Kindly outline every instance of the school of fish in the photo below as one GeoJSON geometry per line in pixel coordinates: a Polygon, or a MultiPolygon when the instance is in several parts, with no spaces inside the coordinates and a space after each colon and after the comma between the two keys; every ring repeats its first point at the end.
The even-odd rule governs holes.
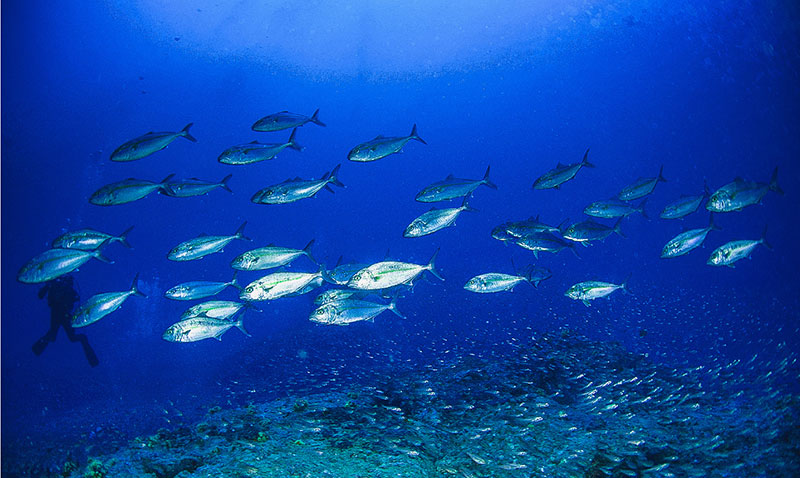
{"type": "MultiPolygon", "coordinates": [[[[341,258],[331,270],[312,256],[313,238],[302,250],[270,244],[248,250],[232,259],[230,281],[192,280],[174,286],[163,292],[166,299],[185,301],[211,298],[231,286],[238,290],[240,302],[210,300],[191,307],[163,335],[164,341],[187,342],[220,337],[234,326],[249,336],[241,321],[245,310],[256,309],[253,303],[306,294],[328,283],[337,287],[318,294],[309,319],[317,324],[346,326],[355,322],[372,321],[387,309],[398,316],[397,299],[426,273],[440,280],[445,280],[435,267],[437,249],[425,265],[388,259],[373,264],[343,263],[341,258]],[[315,272],[273,271],[243,286],[237,280],[238,271],[264,271],[287,266],[304,255],[314,266],[315,272]]],[[[570,224],[567,219],[558,225],[547,225],[536,217],[503,223],[492,230],[492,238],[531,251],[536,260],[541,252],[556,253],[568,249],[578,256],[577,245],[588,246],[615,234],[625,238],[622,227],[625,218],[636,212],[647,218],[646,203],[659,182],[666,182],[662,165],[655,176],[638,178],[621,189],[615,197],[597,200],[586,206],[583,213],[597,219],[617,219],[612,225],[591,218],[570,224]]],[[[668,241],[661,252],[661,259],[680,257],[701,246],[710,232],[720,230],[714,223],[713,214],[740,211],[749,205],[760,204],[769,191],[782,195],[775,168],[768,182],[761,183],[738,177],[711,193],[706,185],[702,194],[685,195],[665,206],[659,217],[663,219],[680,219],[696,212],[704,200],[711,215],[707,227],[686,230],[668,241]]],[[[22,283],[42,283],[74,271],[93,258],[111,263],[102,252],[115,241],[128,248],[130,227],[118,236],[86,228],[64,233],[52,241],[52,247],[24,264],[16,277],[22,283]]],[[[496,191],[488,165],[481,179],[461,179],[452,174],[423,188],[414,199],[426,203],[460,200],[460,206],[434,208],[412,220],[402,236],[416,239],[455,225],[462,212],[477,212],[469,204],[480,185],[496,191]]],[[[90,196],[89,203],[107,207],[134,202],[156,192],[166,196],[183,198],[205,195],[219,188],[230,192],[231,173],[217,182],[195,178],[175,180],[172,174],[160,181],[129,178],[104,185],[90,196]]],[[[317,110],[310,116],[284,111],[266,116],[253,123],[252,131],[269,132],[292,130],[285,142],[270,143],[254,142],[232,146],[219,154],[218,162],[238,167],[272,159],[287,149],[299,152],[305,149],[296,142],[297,130],[307,124],[324,125],[317,110]]],[[[345,187],[339,179],[340,163],[317,179],[292,178],[254,192],[250,201],[259,204],[286,204],[315,196],[320,190],[334,191],[331,186],[345,187]]],[[[512,291],[519,283],[538,284],[552,276],[550,269],[530,264],[519,271],[481,273],[467,280],[463,289],[480,294],[512,291]]],[[[125,142],[111,153],[111,162],[137,161],[164,149],[179,138],[197,141],[189,132],[192,122],[178,132],[150,132],[125,142]]],[[[170,261],[193,261],[221,251],[233,241],[255,242],[244,234],[246,222],[230,235],[199,235],[174,246],[166,255],[170,261]]],[[[88,326],[120,308],[129,296],[145,297],[137,288],[138,275],[128,290],[95,294],[76,309],[72,321],[75,327],[88,326]]],[[[354,146],[346,156],[352,162],[372,162],[400,152],[412,140],[425,145],[414,124],[408,136],[379,136],[354,146]]],[[[766,240],[766,225],[759,239],[735,239],[716,248],[708,258],[708,265],[734,267],[739,260],[749,258],[758,245],[773,248],[766,240]]],[[[557,165],[533,181],[534,190],[561,188],[585,168],[595,169],[587,148],[581,161],[557,165]]],[[[608,296],[618,290],[627,291],[627,280],[619,284],[593,278],[573,284],[563,295],[589,306],[592,300],[608,296]]]]}

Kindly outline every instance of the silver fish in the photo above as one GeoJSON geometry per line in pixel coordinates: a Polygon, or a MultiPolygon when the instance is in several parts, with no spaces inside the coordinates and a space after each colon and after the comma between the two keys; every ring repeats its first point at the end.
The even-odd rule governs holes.
{"type": "Polygon", "coordinates": [[[254,141],[250,143],[234,146],[225,150],[218,158],[218,162],[225,164],[238,165],[250,164],[275,158],[279,153],[288,148],[301,152],[304,148],[295,141],[296,129],[292,132],[287,142],[283,143],[261,143],[254,141]]]}
{"type": "Polygon", "coordinates": [[[372,322],[376,316],[387,310],[391,311],[401,318],[405,318],[397,309],[395,300],[392,300],[390,304],[386,305],[360,300],[351,299],[341,300],[342,301],[330,302],[322,305],[313,311],[309,318],[313,322],[328,325],[339,325],[344,326],[355,322],[367,320],[372,322]]]}
{"type": "Polygon", "coordinates": [[[422,143],[427,144],[423,139],[418,136],[416,123],[414,124],[410,135],[405,137],[390,137],[378,136],[372,140],[355,146],[348,154],[348,160],[358,162],[365,162],[374,161],[383,158],[392,154],[400,152],[407,142],[413,139],[422,143]]]}
{"type": "Polygon", "coordinates": [[[327,125],[318,119],[319,108],[309,117],[304,115],[283,111],[263,117],[253,124],[252,130],[260,132],[269,132],[282,130],[292,128],[296,128],[310,122],[323,127],[327,125]]]}
{"type": "Polygon", "coordinates": [[[211,182],[193,178],[178,182],[168,182],[164,188],[158,192],[171,197],[185,198],[204,195],[217,188],[221,188],[229,192],[233,192],[227,184],[233,175],[229,174],[218,183],[211,182]]]}
{"type": "Polygon", "coordinates": [[[594,165],[588,161],[588,155],[589,149],[587,149],[581,162],[565,165],[559,162],[556,167],[536,179],[533,185],[533,189],[547,189],[552,188],[559,189],[562,184],[573,178],[582,167],[587,167],[594,168],[594,165]]]}
{"type": "Polygon", "coordinates": [[[126,247],[131,248],[132,246],[128,243],[127,237],[133,228],[133,225],[118,236],[114,236],[109,234],[89,229],[84,229],[68,232],[60,236],[51,243],[52,248],[76,249],[90,251],[96,250],[103,245],[115,242],[119,242],[126,247]]]}
{"type": "Polygon", "coordinates": [[[533,252],[535,257],[538,259],[538,252],[544,252],[557,253],[565,248],[569,248],[577,257],[577,253],[574,248],[574,243],[570,241],[566,241],[550,233],[532,233],[509,241],[519,246],[533,252]]]}
{"type": "Polygon", "coordinates": [[[243,325],[243,314],[237,321],[233,321],[208,317],[194,317],[183,320],[170,326],[164,333],[162,337],[165,340],[171,342],[193,342],[210,338],[221,340],[221,336],[231,328],[236,327],[249,337],[250,335],[243,325]]]}
{"type": "Polygon", "coordinates": [[[164,293],[164,297],[175,300],[195,300],[210,297],[218,294],[229,286],[241,289],[236,279],[238,271],[235,272],[231,281],[227,282],[199,281],[192,281],[179,284],[171,288],[164,293]]]}
{"type": "Polygon", "coordinates": [[[315,273],[291,272],[278,272],[270,274],[248,284],[240,294],[240,299],[248,301],[261,301],[272,300],[296,294],[303,289],[307,292],[312,289],[305,289],[310,284],[323,276],[322,269],[315,273]]]}
{"type": "Polygon", "coordinates": [[[180,132],[149,132],[141,136],[131,140],[121,145],[112,153],[110,158],[112,161],[125,162],[138,160],[163,149],[176,139],[180,137],[184,137],[193,142],[198,141],[189,133],[189,129],[194,123],[189,123],[180,132]]]}
{"type": "Polygon", "coordinates": [[[248,271],[263,270],[278,267],[289,264],[304,254],[313,262],[317,263],[311,254],[311,249],[315,241],[313,239],[301,250],[275,246],[268,246],[248,251],[238,256],[231,262],[231,266],[235,269],[248,271]]]}
{"type": "Polygon", "coordinates": [[[406,229],[403,234],[404,237],[413,238],[431,234],[446,227],[454,226],[456,218],[463,211],[477,211],[468,206],[469,196],[466,196],[460,207],[454,208],[450,208],[432,209],[413,220],[406,229]]]}
{"type": "Polygon", "coordinates": [[[183,242],[172,249],[167,255],[168,259],[175,261],[186,261],[199,259],[209,254],[218,252],[235,239],[250,241],[251,239],[243,235],[244,228],[248,222],[246,220],[236,231],[233,235],[227,236],[211,236],[205,235],[183,242]]]}
{"type": "Polygon", "coordinates": [[[490,166],[487,166],[486,172],[481,180],[455,178],[452,174],[442,181],[435,182],[426,187],[416,195],[415,199],[420,202],[435,202],[448,200],[460,197],[464,197],[468,196],[480,186],[485,185],[493,189],[497,189],[496,185],[489,180],[490,166]]]}
{"type": "Polygon", "coordinates": [[[618,199],[625,201],[629,201],[641,198],[650,194],[654,189],[658,182],[664,182],[668,181],[663,176],[663,164],[660,169],[657,177],[643,178],[639,178],[632,184],[624,188],[618,195],[618,199]]]}
{"type": "Polygon", "coordinates": [[[424,271],[428,271],[440,280],[444,280],[442,276],[435,270],[435,260],[439,252],[438,248],[427,265],[423,265],[393,261],[384,261],[373,264],[357,272],[346,285],[352,289],[368,290],[385,289],[402,284],[410,284],[424,271]]]}
{"type": "Polygon", "coordinates": [[[627,216],[636,212],[640,213],[643,217],[648,218],[645,208],[647,197],[638,206],[634,206],[628,203],[615,199],[597,201],[591,204],[584,209],[584,214],[595,217],[604,218],[611,218],[627,216]]]}
{"type": "Polygon", "coordinates": [[[776,166],[768,184],[748,181],[738,177],[732,182],[722,187],[713,193],[707,202],[706,207],[709,211],[716,212],[723,212],[740,211],[745,207],[750,205],[759,204],[768,191],[772,191],[782,195],[784,194],[777,182],[777,176],[778,170],[776,166]]]}
{"type": "Polygon", "coordinates": [[[661,254],[661,258],[669,258],[681,256],[700,246],[704,241],[708,233],[713,230],[721,230],[713,223],[713,212],[710,217],[708,227],[704,228],[694,229],[685,231],[679,234],[669,241],[664,247],[661,254]]]}
{"type": "Polygon", "coordinates": [[[159,183],[155,183],[151,181],[130,178],[103,186],[92,194],[89,200],[90,203],[102,206],[109,206],[123,204],[135,201],[143,198],[155,191],[160,190],[164,190],[168,187],[167,183],[175,174],[171,174],[159,183]]]}
{"type": "Polygon", "coordinates": [[[207,301],[188,308],[181,316],[182,320],[194,317],[206,317],[218,319],[228,319],[250,304],[233,301],[223,301],[215,300],[213,301],[207,301]]]}
{"type": "Polygon", "coordinates": [[[336,178],[341,165],[337,165],[331,172],[325,173],[321,179],[304,180],[297,178],[264,188],[252,196],[251,201],[258,204],[282,204],[289,203],[313,196],[320,190],[324,188],[333,193],[333,191],[328,184],[333,184],[343,188],[345,186],[336,178]]]}
{"type": "Polygon", "coordinates": [[[667,205],[660,214],[660,217],[664,219],[675,219],[682,218],[696,211],[705,198],[710,197],[710,193],[707,186],[704,185],[704,194],[700,195],[683,195],[677,200],[667,205]]]}
{"type": "Polygon", "coordinates": [[[143,297],[147,297],[137,289],[138,273],[133,281],[131,288],[127,291],[96,294],[89,299],[78,308],[73,315],[71,321],[71,325],[76,328],[87,326],[101,319],[121,307],[125,300],[132,295],[143,297]]]}
{"type": "Polygon", "coordinates": [[[738,240],[729,242],[716,249],[710,256],[707,262],[707,265],[735,267],[734,263],[745,258],[749,258],[755,247],[762,244],[772,251],[772,246],[767,242],[766,237],[767,228],[766,225],[759,240],[738,240]]]}
{"type": "Polygon", "coordinates": [[[465,284],[464,289],[478,293],[492,293],[504,291],[512,291],[515,286],[522,282],[530,282],[529,278],[524,276],[506,274],[502,273],[487,273],[473,277],[465,284]]]}
{"type": "Polygon", "coordinates": [[[99,249],[91,251],[87,251],[76,249],[65,249],[55,248],[46,251],[36,256],[20,269],[17,276],[17,280],[24,283],[39,283],[51,280],[75,270],[92,258],[95,258],[104,262],[114,263],[102,255],[99,249]]]}
{"type": "Polygon", "coordinates": [[[599,298],[605,297],[617,290],[627,291],[627,281],[619,285],[611,283],[599,281],[586,281],[574,285],[567,290],[565,294],[568,297],[577,300],[581,300],[587,307],[590,305],[589,301],[599,298]]]}
{"type": "Polygon", "coordinates": [[[532,265],[528,267],[525,271],[523,275],[528,278],[529,282],[536,288],[540,282],[549,278],[552,277],[552,272],[548,269],[544,267],[532,265]]]}
{"type": "Polygon", "coordinates": [[[603,240],[613,233],[625,237],[620,228],[623,217],[620,217],[613,226],[608,226],[594,221],[590,219],[573,224],[564,230],[563,237],[569,240],[582,243],[586,245],[591,241],[603,240]]]}
{"type": "Polygon", "coordinates": [[[550,226],[539,221],[539,215],[532,217],[524,221],[508,222],[494,228],[491,234],[493,238],[502,241],[512,241],[523,236],[536,233],[559,233],[567,225],[568,220],[563,221],[559,226],[550,226]]]}

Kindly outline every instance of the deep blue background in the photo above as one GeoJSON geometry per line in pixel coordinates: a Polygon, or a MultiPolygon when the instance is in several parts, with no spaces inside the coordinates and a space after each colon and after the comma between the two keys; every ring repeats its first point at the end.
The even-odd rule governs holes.
{"type": "MultiPolygon", "coordinates": [[[[2,5],[2,388],[3,444],[46,431],[49,423],[79,434],[120,417],[120,428],[139,434],[183,411],[266,398],[308,385],[327,386],[332,373],[362,377],[361,371],[451,357],[459,350],[479,350],[541,330],[571,329],[678,362],[700,363],[712,356],[735,358],[776,351],[778,342],[798,343],[797,221],[800,144],[797,6],[792,2],[710,3],[654,2],[637,8],[621,3],[570,3],[534,9],[513,2],[488,17],[481,8],[452,17],[431,7],[403,18],[403,9],[372,10],[360,31],[348,31],[347,11],[303,25],[322,7],[295,2],[267,13],[244,2],[234,6],[207,32],[203,9],[169,12],[140,1],[112,7],[79,2],[7,2],[2,5]],[[248,313],[249,340],[234,329],[219,342],[168,344],[160,336],[188,304],[162,299],[163,290],[186,280],[230,280],[229,260],[242,251],[270,243],[299,248],[315,237],[314,256],[332,266],[340,255],[357,262],[382,261],[388,248],[393,259],[424,263],[440,247],[438,267],[448,281],[423,282],[398,303],[408,321],[386,314],[372,323],[332,329],[309,324],[312,295],[262,304],[263,313],[248,313]],[[64,231],[87,227],[117,234],[132,225],[131,250],[113,244],[106,251],[114,265],[91,261],[75,274],[83,299],[100,292],[126,289],[137,271],[148,299],[131,298],[120,311],[85,329],[102,365],[90,370],[79,347],[61,336],[38,358],[29,347],[49,326],[49,310],[34,286],[16,282],[17,270],[64,231]],[[475,295],[461,289],[471,276],[534,262],[532,253],[494,241],[488,233],[498,224],[539,214],[548,223],[582,219],[585,204],[612,196],[639,176],[654,176],[662,163],[667,182],[658,185],[648,204],[649,222],[636,214],[623,222],[626,238],[614,237],[578,253],[543,254],[539,262],[555,272],[537,291],[522,284],[511,294],[475,295]],[[664,243],[682,230],[708,224],[704,210],[677,222],[657,219],[662,207],[680,195],[701,193],[704,179],[713,190],[739,176],[765,182],[776,165],[785,196],[768,193],[762,205],[716,218],[723,231],[710,233],[705,248],[671,261],[658,259],[664,243]],[[430,207],[412,200],[421,188],[448,175],[479,178],[490,163],[497,191],[479,187],[471,204],[480,212],[461,216],[457,226],[417,240],[401,237],[406,224],[430,207]],[[202,198],[177,199],[154,195],[134,203],[105,209],[86,201],[99,186],[128,177],[159,180],[171,173],[217,181],[231,172],[233,195],[219,189],[202,198]],[[218,164],[215,157],[229,146],[251,141],[280,142],[290,133],[253,133],[249,126],[261,116],[284,109],[308,115],[318,107],[326,128],[307,124],[296,135],[305,152],[286,151],[273,161],[237,167],[218,164]],[[255,190],[291,177],[319,177],[339,163],[346,188],[286,206],[261,206],[248,201],[255,190]],[[198,144],[179,139],[164,151],[133,163],[112,163],[107,158],[118,145],[148,131],[176,131],[190,121],[198,144]],[[170,263],[165,255],[174,245],[200,234],[231,234],[244,219],[253,244],[234,241],[225,252],[190,263],[170,263]],[[412,141],[402,153],[365,165],[346,161],[348,149],[377,135],[406,135],[415,122],[427,146],[412,141]],[[704,265],[712,249],[731,239],[757,239],[766,223],[774,252],[760,247],[734,270],[704,265]],[[630,274],[631,295],[616,294],[587,308],[562,296],[570,284],[587,279],[622,281],[630,274]],[[579,161],[587,146],[596,169],[584,169],[560,190],[532,191],[533,180],[556,164],[579,161]],[[262,20],[280,26],[275,34],[260,36],[245,27],[262,20]],[[448,37],[465,44],[441,54],[448,37]],[[329,36],[315,37],[314,31],[327,24],[329,36]],[[122,419],[136,412],[139,427],[122,419]]],[[[312,271],[312,264],[301,258],[292,269],[312,271]]]]}

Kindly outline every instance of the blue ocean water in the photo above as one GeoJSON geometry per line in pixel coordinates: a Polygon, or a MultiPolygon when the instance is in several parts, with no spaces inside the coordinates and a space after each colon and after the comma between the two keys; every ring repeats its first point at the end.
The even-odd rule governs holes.
{"type": "MultiPolygon", "coordinates": [[[[744,363],[731,382],[764,392],[758,405],[797,398],[798,294],[797,225],[800,142],[799,11],[794,2],[563,2],[464,2],[457,8],[442,2],[281,2],[195,2],[166,6],[158,2],[2,2],[2,450],[4,474],[55,476],[67,460],[84,466],[89,458],[114,453],[135,438],[199,423],[213,406],[229,409],[378,384],[387,377],[423,376],[432,367],[498,357],[516,343],[532,346],[549,334],[579,336],[598,344],[619,344],[625,351],[671,369],[744,363]],[[229,281],[234,256],[267,243],[300,249],[314,238],[313,256],[331,269],[339,259],[368,264],[390,259],[423,264],[439,249],[436,265],[445,282],[428,275],[396,300],[406,320],[388,313],[343,328],[309,322],[315,293],[260,303],[243,318],[251,338],[232,328],[219,342],[169,343],[161,337],[190,304],[163,298],[166,289],[189,280],[229,281]],[[82,301],[97,293],[126,290],[137,273],[145,298],[130,297],[119,310],[82,330],[101,363],[90,368],[80,344],[69,342],[63,332],[37,357],[30,348],[48,329],[50,310],[37,294],[42,286],[17,282],[17,271],[64,232],[89,228],[117,235],[131,226],[130,249],[111,243],[103,252],[114,264],[91,260],[72,274],[82,301]],[[491,238],[495,226],[536,216],[548,224],[581,222],[585,205],[611,197],[640,177],[656,177],[661,165],[667,182],[659,182],[645,205],[649,220],[636,213],[622,220],[623,237],[614,234],[591,247],[539,254],[491,238]],[[663,207],[684,194],[702,194],[705,182],[712,191],[738,178],[767,183],[776,166],[783,195],[768,191],[761,204],[718,215],[704,247],[676,259],[659,258],[663,245],[680,232],[709,224],[705,207],[679,221],[658,218],[663,207]],[[480,180],[488,165],[497,190],[479,186],[457,225],[420,238],[402,237],[408,224],[432,206],[413,199],[422,188],[449,175],[480,180]],[[130,177],[159,181],[173,172],[177,179],[196,178],[216,182],[231,173],[230,193],[219,188],[201,197],[174,198],[155,193],[128,204],[100,208],[87,200],[101,186],[130,177]],[[283,142],[291,131],[253,132],[251,126],[258,118],[283,110],[309,115],[317,109],[325,127],[307,123],[296,131],[303,151],[284,150],[273,160],[247,165],[221,165],[216,159],[227,147],[252,141],[283,142]],[[289,178],[319,178],[339,164],[341,187],[288,205],[261,205],[249,201],[256,191],[289,178]],[[549,268],[554,275],[534,288],[522,283],[511,292],[478,295],[462,288],[472,276],[489,272],[513,273],[530,263],[549,268]],[[196,144],[179,137],[169,147],[137,161],[119,164],[108,159],[117,146],[149,131],[178,131],[190,122],[196,144]],[[172,247],[201,234],[230,235],[244,222],[252,243],[235,240],[222,252],[183,264],[166,259],[172,247]],[[406,136],[415,123],[426,144],[410,141],[401,152],[367,164],[347,161],[348,150],[376,136],[406,136]],[[765,225],[771,250],[760,245],[734,268],[707,266],[710,252],[728,241],[760,238],[765,225]],[[618,292],[587,307],[563,295],[571,285],[588,279],[627,284],[631,294],[618,292]],[[558,189],[533,190],[533,181],[560,163],[578,163],[588,147],[591,164],[558,189]]],[[[792,462],[765,472],[740,476],[791,476],[792,462]]],[[[287,270],[313,272],[318,268],[302,257],[287,270]]],[[[244,285],[268,272],[244,272],[239,279],[244,285]]],[[[219,298],[234,300],[238,294],[230,287],[219,298]]],[[[796,435],[781,442],[797,450],[796,435]]],[[[433,207],[457,207],[459,200],[433,207]]]]}

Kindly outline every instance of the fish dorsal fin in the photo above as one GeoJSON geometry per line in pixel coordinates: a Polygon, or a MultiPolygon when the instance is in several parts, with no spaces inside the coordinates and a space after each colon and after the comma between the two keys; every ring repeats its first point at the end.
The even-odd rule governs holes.
{"type": "Polygon", "coordinates": [[[292,178],[292,181],[300,181],[303,179],[301,178],[296,176],[293,180],[292,178]]]}
{"type": "Polygon", "coordinates": [[[281,111],[278,113],[289,113],[289,111],[285,110],[281,111]]]}
{"type": "Polygon", "coordinates": [[[380,135],[376,136],[373,140],[373,141],[382,139],[386,138],[382,135],[380,135]]]}
{"type": "Polygon", "coordinates": [[[190,178],[188,179],[190,180],[199,181],[203,181],[201,179],[194,177],[190,178]]]}
{"type": "Polygon", "coordinates": [[[446,178],[446,180],[448,180],[455,179],[455,178],[453,174],[449,174],[446,178]]]}
{"type": "Polygon", "coordinates": [[[556,167],[558,168],[562,168],[566,166],[560,162],[558,162],[556,167]]]}
{"type": "Polygon", "coordinates": [[[154,132],[152,131],[150,131],[144,134],[147,135],[154,134],[154,132]]]}
{"type": "Polygon", "coordinates": [[[253,140],[255,141],[251,141],[250,143],[247,144],[260,144],[257,140],[253,140]]]}
{"type": "Polygon", "coordinates": [[[738,176],[732,180],[736,183],[744,182],[745,181],[742,177],[738,176]]]}

